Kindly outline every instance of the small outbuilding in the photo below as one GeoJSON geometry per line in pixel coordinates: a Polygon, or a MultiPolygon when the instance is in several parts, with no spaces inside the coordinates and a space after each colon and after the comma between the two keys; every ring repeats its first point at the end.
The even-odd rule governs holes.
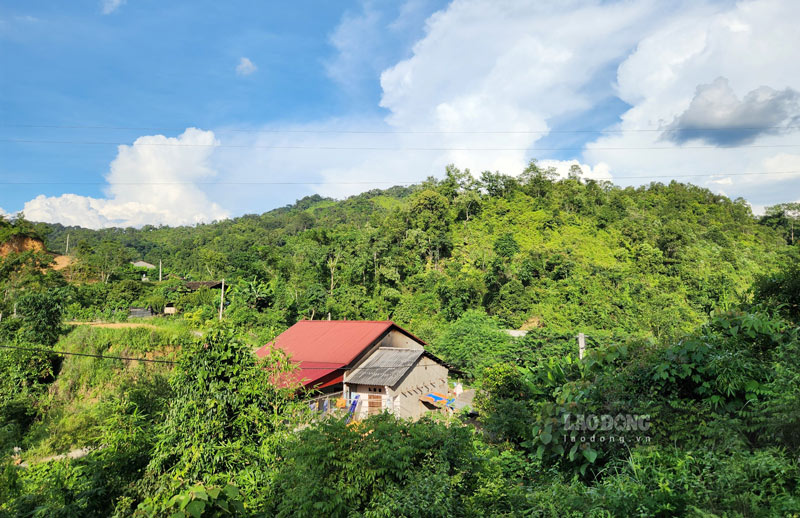
{"type": "MultiPolygon", "coordinates": [[[[223,287],[223,281],[188,281],[183,284],[191,291],[196,291],[204,287],[212,290],[219,289],[223,287]]],[[[225,286],[226,291],[229,286],[225,286]]]]}
{"type": "Polygon", "coordinates": [[[361,418],[387,410],[400,417],[416,419],[430,410],[439,410],[425,398],[431,393],[448,394],[449,365],[424,349],[427,343],[390,321],[300,321],[257,352],[259,356],[267,355],[270,347],[281,348],[299,368],[295,372],[296,381],[324,396],[343,398],[354,417],[361,418]]]}
{"type": "Polygon", "coordinates": [[[128,315],[129,318],[152,318],[155,314],[150,307],[130,307],[128,315]]]}

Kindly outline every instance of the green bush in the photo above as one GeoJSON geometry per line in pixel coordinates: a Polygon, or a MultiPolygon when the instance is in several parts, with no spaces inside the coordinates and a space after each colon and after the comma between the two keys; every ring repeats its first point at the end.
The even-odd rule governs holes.
{"type": "Polygon", "coordinates": [[[441,423],[425,418],[417,422],[399,420],[387,413],[347,425],[343,420],[330,420],[302,431],[282,455],[284,460],[274,482],[274,494],[270,495],[268,505],[273,515],[302,517],[331,516],[456,516],[475,515],[468,512],[468,498],[477,488],[481,461],[473,443],[471,428],[462,425],[441,423]]]}

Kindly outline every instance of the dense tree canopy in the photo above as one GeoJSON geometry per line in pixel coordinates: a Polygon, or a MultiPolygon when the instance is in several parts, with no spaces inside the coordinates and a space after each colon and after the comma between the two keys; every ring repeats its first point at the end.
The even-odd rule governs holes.
{"type": "MultiPolygon", "coordinates": [[[[433,180],[411,187],[368,192],[337,203],[314,195],[282,209],[194,227],[90,230],[39,224],[52,250],[63,249],[68,233],[77,259],[68,275],[87,280],[139,279],[144,272],[132,272],[126,261],[139,259],[164,266],[167,273],[194,279],[225,279],[237,287],[233,301],[249,310],[238,309],[238,321],[271,322],[278,330],[301,318],[394,319],[431,338],[442,323],[458,318],[469,309],[483,309],[507,327],[583,328],[589,330],[620,329],[659,337],[691,330],[713,309],[726,307],[744,296],[754,278],[777,267],[786,229],[765,219],[760,225],[743,200],[732,200],[695,186],[677,183],[624,188],[577,177],[555,180],[554,173],[533,163],[518,178],[485,172],[478,181],[468,172],[449,167],[443,180],[433,180]]],[[[107,291],[94,300],[103,307],[116,307],[122,300],[107,291]]],[[[163,293],[163,302],[180,302],[178,297],[163,293]]]]}

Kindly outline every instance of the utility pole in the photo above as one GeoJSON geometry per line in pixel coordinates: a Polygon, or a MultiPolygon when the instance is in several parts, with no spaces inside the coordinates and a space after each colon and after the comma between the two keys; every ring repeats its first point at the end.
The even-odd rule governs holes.
{"type": "Polygon", "coordinates": [[[66,246],[65,255],[68,255],[69,253],[69,242],[70,234],[68,233],[66,241],[66,246]]]}
{"type": "Polygon", "coordinates": [[[163,281],[162,280],[162,262],[160,258],[159,263],[159,282],[163,281]]]}
{"type": "Polygon", "coordinates": [[[219,320],[222,321],[223,306],[224,298],[225,281],[223,278],[222,282],[220,298],[219,315],[219,320]]]}
{"type": "Polygon", "coordinates": [[[584,333],[579,333],[577,336],[578,340],[579,350],[579,359],[583,359],[585,352],[585,337],[584,333]]]}

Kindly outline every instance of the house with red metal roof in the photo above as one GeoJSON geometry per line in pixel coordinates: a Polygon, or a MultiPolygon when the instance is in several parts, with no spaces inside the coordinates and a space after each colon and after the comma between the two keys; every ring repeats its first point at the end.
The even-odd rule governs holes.
{"type": "Polygon", "coordinates": [[[391,321],[303,321],[297,323],[257,352],[260,357],[266,356],[270,347],[281,348],[298,367],[292,374],[302,385],[323,395],[339,395],[352,406],[356,418],[387,410],[401,417],[416,418],[433,408],[425,396],[431,393],[448,394],[448,365],[425,350],[425,342],[391,321]]]}

